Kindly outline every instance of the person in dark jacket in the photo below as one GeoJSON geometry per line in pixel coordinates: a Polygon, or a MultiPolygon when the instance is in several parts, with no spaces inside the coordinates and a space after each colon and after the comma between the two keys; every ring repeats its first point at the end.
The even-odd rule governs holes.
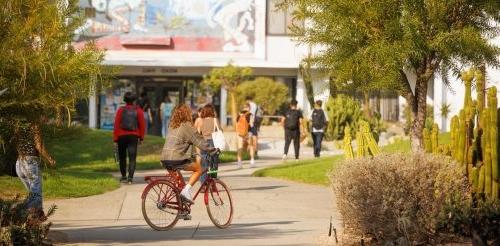
{"type": "Polygon", "coordinates": [[[122,182],[132,183],[135,170],[138,143],[139,144],[143,143],[145,132],[145,122],[143,110],[139,107],[134,105],[135,97],[132,93],[128,92],[124,94],[124,101],[126,105],[118,109],[115,117],[113,133],[113,140],[117,146],[119,159],[120,171],[122,176],[120,180],[122,182]],[[127,175],[127,153],[129,158],[128,173],[128,178],[127,175]]]}

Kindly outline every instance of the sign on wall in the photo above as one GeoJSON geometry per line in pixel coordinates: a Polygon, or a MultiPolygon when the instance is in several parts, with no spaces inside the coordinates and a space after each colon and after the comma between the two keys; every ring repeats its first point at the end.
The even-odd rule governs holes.
{"type": "Polygon", "coordinates": [[[147,49],[160,49],[182,51],[201,51],[224,52],[254,53],[256,44],[256,17],[255,0],[80,0],[80,6],[87,17],[85,24],[76,31],[76,46],[81,45],[88,40],[96,40],[97,45],[108,50],[147,49]]]}

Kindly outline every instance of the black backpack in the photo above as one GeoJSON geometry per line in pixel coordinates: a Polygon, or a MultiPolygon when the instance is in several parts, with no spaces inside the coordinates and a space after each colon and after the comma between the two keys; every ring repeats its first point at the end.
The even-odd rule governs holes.
{"type": "Polygon", "coordinates": [[[299,120],[301,116],[301,112],[299,110],[293,109],[292,110],[288,110],[285,117],[285,128],[289,130],[297,130],[299,127],[299,120]]]}
{"type": "Polygon", "coordinates": [[[324,113],[322,109],[314,109],[312,113],[312,126],[316,129],[322,129],[325,127],[327,119],[326,121],[326,119],[324,113]]]}
{"type": "Polygon", "coordinates": [[[135,131],[138,127],[137,112],[137,108],[135,107],[123,107],[122,110],[121,120],[121,124],[120,125],[121,129],[129,131],[135,131]]]}

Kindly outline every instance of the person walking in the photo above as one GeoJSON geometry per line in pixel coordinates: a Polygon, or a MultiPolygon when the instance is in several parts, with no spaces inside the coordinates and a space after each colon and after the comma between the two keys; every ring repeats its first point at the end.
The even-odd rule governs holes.
{"type": "Polygon", "coordinates": [[[174,106],[171,100],[168,95],[166,95],[163,101],[160,105],[160,116],[162,124],[162,128],[161,133],[162,131],[162,136],[165,138],[168,132],[170,118],[173,110],[174,106]]]}
{"type": "Polygon", "coordinates": [[[39,124],[29,122],[25,120],[21,120],[14,130],[14,143],[18,156],[16,163],[16,172],[18,176],[28,192],[28,196],[24,203],[26,209],[33,211],[40,221],[45,221],[46,217],[43,210],[43,203],[42,186],[41,161],[45,161],[50,167],[55,167],[56,162],[48,153],[45,148],[42,139],[41,130],[39,124]]]}
{"type": "Polygon", "coordinates": [[[242,168],[242,159],[243,151],[248,150],[251,159],[250,162],[250,167],[255,167],[254,154],[253,144],[249,144],[249,140],[250,134],[249,135],[251,114],[249,111],[250,110],[250,106],[247,102],[240,112],[237,118],[236,128],[237,134],[237,162],[238,168],[242,168]]]}
{"type": "Polygon", "coordinates": [[[137,105],[142,109],[144,113],[145,125],[145,134],[148,134],[148,129],[149,129],[153,119],[152,115],[151,104],[146,92],[142,92],[140,95],[139,99],[137,101],[137,105]]]}
{"type": "Polygon", "coordinates": [[[321,100],[317,100],[314,105],[314,109],[311,113],[310,118],[312,125],[312,131],[311,133],[313,142],[314,154],[315,157],[318,158],[320,157],[321,147],[322,141],[324,136],[324,132],[328,124],[328,117],[327,117],[325,112],[322,108],[322,102],[321,100]]]}
{"type": "Polygon", "coordinates": [[[135,100],[135,96],[130,92],[126,92],[123,99],[126,105],[119,108],[115,117],[113,133],[113,140],[117,146],[118,150],[119,161],[121,176],[120,182],[125,183],[132,184],[134,172],[135,172],[136,165],[137,149],[138,145],[143,143],[145,132],[145,122],[143,109],[133,104],[135,100]],[[128,169],[128,178],[127,175],[127,153],[129,158],[128,169]]]}
{"type": "MultiPolygon", "coordinates": [[[[195,120],[194,126],[197,130],[203,137],[210,147],[215,148],[214,142],[212,138],[212,133],[221,130],[220,125],[216,117],[215,109],[212,104],[208,104],[201,108],[199,117],[195,120]]],[[[211,155],[206,151],[200,149],[200,153],[202,158],[201,162],[202,170],[209,168],[209,162],[211,161],[214,166],[210,167],[217,171],[219,162],[218,155],[211,155]],[[210,161],[208,158],[211,158],[210,161]]],[[[203,183],[206,178],[206,174],[203,174],[200,178],[200,182],[203,183]]],[[[217,177],[217,173],[214,173],[213,179],[217,177]]]]}
{"type": "MultiPolygon", "coordinates": [[[[260,126],[260,124],[262,120],[262,109],[253,101],[253,97],[249,96],[246,97],[246,102],[249,106],[249,112],[251,115],[249,123],[250,126],[249,131],[250,136],[249,137],[249,145],[251,145],[253,149],[254,153],[255,156],[258,151],[258,134],[260,126]]],[[[255,165],[253,158],[251,161],[251,166],[255,165]]]]}
{"type": "Polygon", "coordinates": [[[289,106],[289,108],[285,113],[281,120],[281,124],[283,125],[285,134],[285,142],[283,160],[286,160],[290,144],[293,140],[295,155],[295,159],[298,160],[299,158],[300,144],[300,140],[301,132],[305,132],[303,128],[303,116],[301,111],[297,107],[298,102],[296,100],[292,100],[289,106]]]}

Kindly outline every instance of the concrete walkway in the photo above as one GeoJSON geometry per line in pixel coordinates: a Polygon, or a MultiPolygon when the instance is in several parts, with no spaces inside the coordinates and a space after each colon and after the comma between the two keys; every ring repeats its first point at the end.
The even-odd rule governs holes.
{"type": "MultiPolygon", "coordinates": [[[[209,219],[202,199],[198,198],[192,208],[193,219],[189,221],[180,220],[171,231],[154,231],[144,221],[141,211],[141,193],[145,185],[142,177],[153,174],[164,174],[163,170],[137,172],[134,185],[123,185],[119,189],[105,194],[89,197],[63,200],[47,201],[47,205],[54,203],[58,205],[58,209],[51,219],[53,235],[61,240],[60,244],[67,245],[221,245],[317,245],[328,240],[330,216],[334,218],[334,226],[338,228],[340,223],[334,209],[334,199],[331,190],[327,187],[309,185],[269,178],[250,177],[256,169],[250,169],[247,164],[241,169],[236,169],[234,164],[222,164],[220,170],[220,178],[229,185],[233,195],[234,213],[232,224],[228,229],[217,229],[209,219]]],[[[259,168],[281,163],[281,160],[264,158],[256,163],[259,168]]]]}

